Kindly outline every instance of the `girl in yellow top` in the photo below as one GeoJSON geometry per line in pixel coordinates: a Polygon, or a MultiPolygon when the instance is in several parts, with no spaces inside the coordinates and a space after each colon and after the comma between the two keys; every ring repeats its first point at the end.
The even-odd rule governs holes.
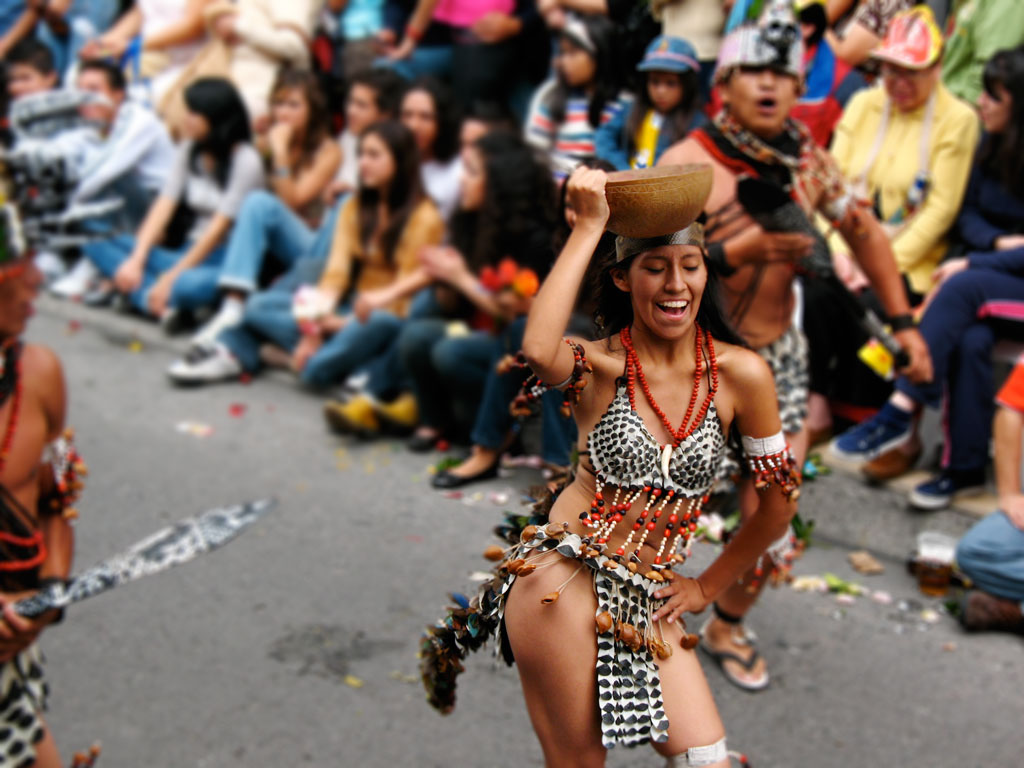
{"type": "Polygon", "coordinates": [[[180,383],[194,384],[227,379],[257,371],[261,364],[261,342],[268,340],[304,384],[319,388],[342,382],[349,374],[386,353],[396,339],[408,307],[408,297],[431,281],[417,260],[423,248],[441,243],[444,225],[433,203],[422,192],[415,142],[410,132],[398,122],[386,121],[369,126],[361,136],[359,146],[359,189],[342,204],[327,263],[316,287],[303,287],[293,294],[291,287],[275,287],[248,300],[243,324],[224,331],[213,345],[196,350],[170,369],[170,377],[180,383]]]}
{"type": "Polygon", "coordinates": [[[844,175],[860,186],[859,192],[873,203],[879,218],[888,228],[898,266],[905,277],[911,296],[925,294],[931,285],[932,271],[943,257],[947,246],[946,236],[959,211],[979,134],[978,120],[970,107],[953,96],[940,82],[942,39],[929,7],[919,6],[895,16],[881,45],[872,55],[882,63],[882,87],[861,92],[852,99],[837,127],[832,153],[844,175]]]}
{"type": "Polygon", "coordinates": [[[598,129],[595,139],[596,157],[610,163],[618,170],[653,167],[664,151],[706,121],[699,109],[699,63],[692,45],[681,38],[660,35],[650,43],[643,59],[636,68],[644,79],[644,87],[638,91],[637,98],[629,111],[622,110],[598,129]]]}

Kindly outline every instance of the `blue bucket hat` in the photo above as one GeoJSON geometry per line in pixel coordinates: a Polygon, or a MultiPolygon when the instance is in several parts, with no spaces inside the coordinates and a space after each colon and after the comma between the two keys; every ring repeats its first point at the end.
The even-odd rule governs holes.
{"type": "Polygon", "coordinates": [[[677,37],[661,35],[652,40],[647,48],[643,59],[637,66],[637,71],[663,71],[681,73],[688,71],[699,71],[700,66],[695,49],[688,41],[677,37]]]}

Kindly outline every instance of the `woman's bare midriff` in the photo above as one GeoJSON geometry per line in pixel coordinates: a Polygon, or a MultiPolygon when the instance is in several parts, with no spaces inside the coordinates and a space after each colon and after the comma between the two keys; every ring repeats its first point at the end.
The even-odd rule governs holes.
{"type": "MultiPolygon", "coordinates": [[[[583,457],[574,480],[562,491],[549,513],[550,522],[569,524],[569,531],[584,537],[595,535],[595,530],[584,526],[579,516],[583,511],[589,512],[596,492],[594,473],[589,469],[589,460],[583,457]]],[[[606,552],[610,555],[623,545],[629,536],[634,522],[647,504],[648,494],[642,494],[625,513],[606,543],[608,548],[606,552]]],[[[669,510],[674,504],[670,502],[654,530],[649,532],[639,554],[641,561],[649,564],[653,563],[664,536],[669,510]]],[[[618,489],[606,485],[602,490],[603,497],[609,501],[613,500],[618,489]]],[[[674,530],[663,554],[662,562],[666,562],[671,554],[669,549],[675,538],[674,530]]],[[[642,532],[638,530],[626,555],[634,550],[642,532]]],[[[620,492],[620,500],[625,501],[626,493],[624,489],[620,492]]],[[[652,510],[659,505],[654,504],[652,510]]]]}

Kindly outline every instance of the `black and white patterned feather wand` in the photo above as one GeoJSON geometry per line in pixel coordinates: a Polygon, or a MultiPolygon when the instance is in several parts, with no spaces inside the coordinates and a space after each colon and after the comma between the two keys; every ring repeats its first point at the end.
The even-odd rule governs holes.
{"type": "Polygon", "coordinates": [[[155,574],[190,561],[201,555],[220,547],[236,537],[276,504],[272,498],[229,507],[213,509],[193,518],[188,518],[157,532],[122,552],[92,567],[64,583],[52,583],[35,594],[14,604],[17,613],[28,618],[36,617],[51,609],[61,609],[142,577],[155,574]]]}

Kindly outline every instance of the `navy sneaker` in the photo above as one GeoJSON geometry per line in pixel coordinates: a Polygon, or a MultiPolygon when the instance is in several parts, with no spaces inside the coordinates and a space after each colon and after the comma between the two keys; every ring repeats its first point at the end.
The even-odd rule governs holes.
{"type": "Polygon", "coordinates": [[[851,461],[869,461],[909,440],[913,431],[913,422],[912,415],[887,403],[876,415],[849,430],[832,441],[829,449],[840,458],[851,461]]]}
{"type": "Polygon", "coordinates": [[[909,499],[911,505],[921,510],[932,511],[940,510],[949,506],[955,494],[970,491],[979,492],[984,490],[986,478],[984,469],[961,471],[945,469],[938,475],[919,485],[911,491],[909,499]]]}

